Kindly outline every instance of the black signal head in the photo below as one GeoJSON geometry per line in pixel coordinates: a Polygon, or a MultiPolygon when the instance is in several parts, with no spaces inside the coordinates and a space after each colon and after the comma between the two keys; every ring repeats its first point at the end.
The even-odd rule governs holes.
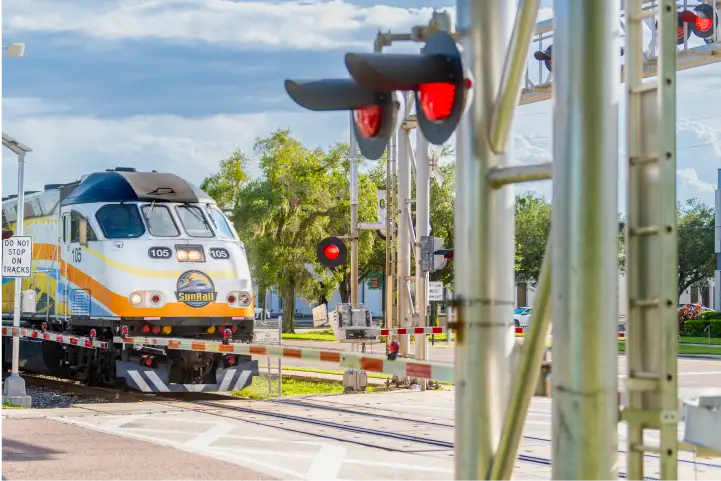
{"type": "Polygon", "coordinates": [[[347,256],[347,249],[344,242],[340,239],[336,237],[329,237],[322,240],[318,245],[316,251],[318,262],[322,265],[329,268],[335,268],[345,263],[347,256]]]}

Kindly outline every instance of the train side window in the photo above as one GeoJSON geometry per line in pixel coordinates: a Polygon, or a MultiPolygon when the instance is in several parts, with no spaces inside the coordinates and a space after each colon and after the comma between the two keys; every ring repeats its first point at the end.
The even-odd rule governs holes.
{"type": "Polygon", "coordinates": [[[69,216],[66,212],[62,217],[62,235],[63,241],[67,243],[70,239],[69,224],[69,216]]]}
{"type": "MultiPolygon", "coordinates": [[[[78,243],[80,240],[79,220],[83,219],[88,219],[78,212],[73,210],[70,215],[70,243],[78,243]]],[[[92,227],[88,221],[87,226],[87,241],[98,241],[97,237],[92,227]]]]}
{"type": "Polygon", "coordinates": [[[211,207],[208,210],[209,215],[214,225],[219,236],[226,239],[236,239],[225,217],[217,208],[211,207]]]}
{"type": "Polygon", "coordinates": [[[121,239],[136,238],[142,236],[145,232],[145,228],[138,210],[136,204],[106,204],[98,210],[95,216],[105,237],[109,239],[121,239]]]}
{"type": "Polygon", "coordinates": [[[142,206],[142,212],[148,226],[149,231],[153,236],[162,237],[176,237],[180,235],[178,228],[169,210],[166,206],[152,205],[151,204],[142,206]]]}

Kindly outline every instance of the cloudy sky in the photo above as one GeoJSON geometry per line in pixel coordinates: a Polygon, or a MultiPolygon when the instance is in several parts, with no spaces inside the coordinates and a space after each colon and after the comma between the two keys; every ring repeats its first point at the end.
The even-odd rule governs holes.
{"type": "MultiPolygon", "coordinates": [[[[433,7],[453,11],[453,0],[387,0],[380,2],[368,0],[239,1],[221,0],[6,0],[2,2],[3,43],[26,42],[25,58],[2,58],[2,130],[35,150],[28,156],[26,189],[40,189],[44,183],[68,182],[93,171],[123,166],[174,172],[196,183],[215,170],[219,160],[238,148],[250,153],[255,138],[286,127],[307,144],[325,146],[348,138],[347,116],[339,113],[320,114],[302,110],[291,101],[283,89],[284,78],[346,77],[342,54],[349,50],[369,51],[377,29],[401,32],[428,21],[433,7]]],[[[721,63],[679,73],[678,120],[678,199],[697,197],[712,204],[717,168],[721,167],[721,63]]],[[[520,107],[516,120],[516,157],[521,163],[551,160],[551,101],[520,107]]],[[[3,149],[2,195],[16,193],[17,158],[3,149]]],[[[550,195],[549,181],[522,187],[550,195]]],[[[545,0],[538,19],[551,17],[550,1],[545,0]]],[[[400,49],[413,52],[419,45],[407,44],[400,49]]]]}

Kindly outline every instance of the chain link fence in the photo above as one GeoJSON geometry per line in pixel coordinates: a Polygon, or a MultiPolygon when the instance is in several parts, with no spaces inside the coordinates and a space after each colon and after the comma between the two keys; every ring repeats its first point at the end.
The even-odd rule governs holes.
{"type": "MultiPolygon", "coordinates": [[[[259,400],[280,397],[282,396],[282,386],[281,382],[282,374],[282,359],[275,359],[268,356],[253,356],[258,360],[259,368],[259,375],[254,378],[252,384],[238,393],[241,396],[259,400]]],[[[274,319],[256,319],[254,328],[253,341],[254,344],[270,345],[281,345],[282,337],[282,318],[279,317],[274,319]]]]}

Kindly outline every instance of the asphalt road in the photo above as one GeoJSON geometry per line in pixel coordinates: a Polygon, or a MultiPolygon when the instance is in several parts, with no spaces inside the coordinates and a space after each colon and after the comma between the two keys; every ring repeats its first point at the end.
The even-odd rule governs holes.
{"type": "MultiPolygon", "coordinates": [[[[721,359],[716,360],[689,358],[678,358],[679,388],[697,388],[711,386],[721,387],[721,359]]],[[[322,349],[351,351],[352,344],[324,341],[284,341],[284,345],[322,349]]],[[[437,343],[435,347],[429,347],[429,359],[434,362],[445,363],[453,363],[455,355],[453,344],[443,343],[437,343]]],[[[300,359],[283,359],[283,366],[291,367],[300,367],[338,370],[337,364],[325,362],[300,359]]],[[[625,378],[627,373],[625,355],[619,355],[617,359],[620,378],[625,378]]],[[[385,344],[366,345],[366,353],[385,354],[385,344]]],[[[266,358],[256,357],[262,365],[268,361],[266,358]]]]}
{"type": "MultiPolygon", "coordinates": [[[[286,399],[267,402],[240,400],[195,404],[144,403],[139,406],[87,405],[54,414],[47,410],[48,420],[3,419],[3,472],[8,479],[227,479],[228,464],[236,466],[235,479],[276,479],[374,480],[387,479],[410,480],[452,479],[454,470],[454,391],[411,392],[405,391],[286,399]]],[[[513,479],[551,479],[551,399],[535,398],[528,413],[513,479]]],[[[679,479],[721,479],[721,458],[694,458],[692,453],[680,452],[679,479]]],[[[625,472],[626,433],[624,424],[619,424],[619,471],[625,472]]],[[[646,458],[647,476],[658,479],[658,458],[652,455],[646,458]]],[[[646,443],[656,436],[649,432],[646,443]]],[[[28,417],[34,413],[16,413],[28,417]]]]}

